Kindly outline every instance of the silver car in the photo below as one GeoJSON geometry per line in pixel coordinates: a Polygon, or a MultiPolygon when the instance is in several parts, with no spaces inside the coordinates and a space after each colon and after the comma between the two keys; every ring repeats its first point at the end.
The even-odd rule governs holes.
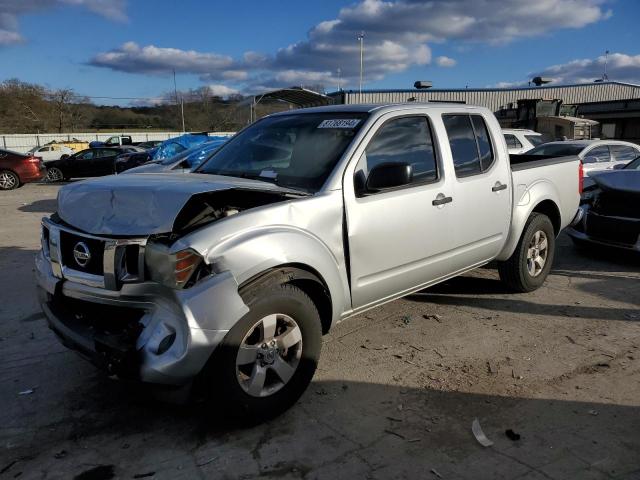
{"type": "Polygon", "coordinates": [[[620,168],[630,162],[640,154],[640,146],[630,142],[611,140],[569,140],[565,141],[557,141],[545,143],[525,153],[529,155],[551,155],[555,156],[568,155],[576,155],[582,160],[584,175],[588,177],[591,173],[620,168]]]}
{"type": "Polygon", "coordinates": [[[541,287],[552,265],[556,235],[573,220],[578,207],[581,177],[578,157],[510,159],[499,124],[489,109],[458,104],[410,104],[390,105],[346,105],[297,110],[268,116],[235,135],[192,174],[135,174],[114,176],[67,185],[59,191],[57,213],[43,220],[42,249],[36,259],[39,299],[51,327],[70,346],[113,374],[150,383],[189,387],[197,379],[207,398],[226,413],[252,419],[270,418],[288,408],[299,398],[313,377],[321,350],[322,336],[338,322],[497,259],[501,278],[513,291],[526,292],[541,287]]]}

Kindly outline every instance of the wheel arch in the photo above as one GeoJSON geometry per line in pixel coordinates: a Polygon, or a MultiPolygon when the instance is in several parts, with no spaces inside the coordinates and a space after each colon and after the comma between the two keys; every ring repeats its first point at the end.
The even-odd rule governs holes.
{"type": "Polygon", "coordinates": [[[299,263],[291,263],[272,267],[253,276],[239,285],[238,292],[245,304],[249,302],[253,293],[262,287],[284,284],[292,284],[304,291],[311,299],[316,306],[321,319],[322,333],[326,335],[332,326],[333,312],[333,305],[330,291],[326,282],[318,272],[310,266],[299,263]]]}
{"type": "Polygon", "coordinates": [[[508,240],[496,260],[501,261],[507,260],[514,252],[522,236],[527,221],[530,217],[532,213],[540,213],[548,216],[554,228],[554,232],[556,236],[560,233],[563,223],[560,205],[560,197],[555,186],[551,183],[547,181],[540,181],[530,186],[522,195],[519,200],[515,203],[512,215],[512,221],[508,240]]]}

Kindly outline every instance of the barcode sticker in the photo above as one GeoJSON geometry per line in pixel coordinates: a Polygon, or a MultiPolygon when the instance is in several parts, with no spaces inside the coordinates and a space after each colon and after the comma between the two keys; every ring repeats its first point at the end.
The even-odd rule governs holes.
{"type": "Polygon", "coordinates": [[[328,120],[323,120],[317,128],[332,128],[351,129],[356,127],[360,121],[360,119],[332,119],[328,120]]]}

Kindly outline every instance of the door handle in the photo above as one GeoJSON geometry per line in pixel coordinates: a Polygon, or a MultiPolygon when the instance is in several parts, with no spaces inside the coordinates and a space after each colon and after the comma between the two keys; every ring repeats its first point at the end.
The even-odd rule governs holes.
{"type": "Polygon", "coordinates": [[[450,203],[453,201],[452,197],[448,197],[444,196],[445,195],[441,193],[437,195],[436,199],[433,200],[432,203],[433,206],[440,206],[445,204],[450,203]]]}
{"type": "Polygon", "coordinates": [[[507,189],[508,185],[507,184],[503,184],[498,181],[498,182],[494,183],[496,184],[492,187],[492,191],[495,192],[496,192],[507,189]]]}

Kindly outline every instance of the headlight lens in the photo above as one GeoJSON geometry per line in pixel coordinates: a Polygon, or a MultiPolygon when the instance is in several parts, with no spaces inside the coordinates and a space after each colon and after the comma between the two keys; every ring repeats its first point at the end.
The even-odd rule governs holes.
{"type": "Polygon", "coordinates": [[[202,258],[192,250],[186,249],[175,254],[175,265],[174,272],[175,284],[178,288],[182,288],[189,279],[202,260],[202,258]]]}
{"type": "Polygon", "coordinates": [[[198,253],[191,249],[186,249],[172,254],[168,252],[168,248],[163,246],[153,245],[148,245],[145,251],[145,257],[146,265],[152,280],[159,283],[174,289],[182,289],[189,281],[195,272],[204,260],[198,253]]]}

